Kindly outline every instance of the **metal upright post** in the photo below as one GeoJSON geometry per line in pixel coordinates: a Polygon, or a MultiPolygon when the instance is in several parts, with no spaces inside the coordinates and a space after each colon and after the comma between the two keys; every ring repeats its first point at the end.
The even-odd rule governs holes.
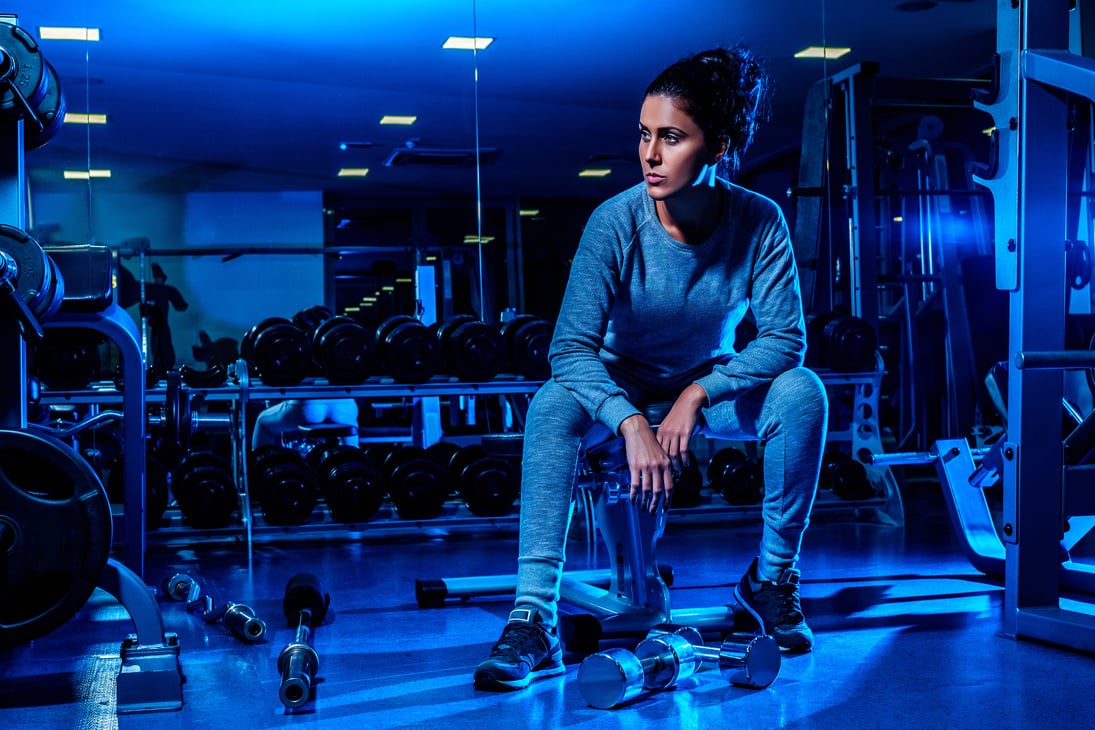
{"type": "Polygon", "coordinates": [[[1064,387],[1060,367],[1025,368],[1022,352],[1060,352],[1064,346],[1065,240],[1067,236],[1068,124],[1069,93],[1090,97],[1095,86],[1095,62],[1068,53],[1068,0],[1014,3],[1004,0],[998,3],[998,41],[1001,59],[1000,96],[1018,100],[1016,116],[995,119],[1001,150],[1015,144],[1016,154],[1003,160],[1015,164],[1015,187],[999,186],[993,190],[998,211],[997,244],[997,287],[1008,287],[1013,256],[1018,269],[1010,297],[1009,352],[1016,360],[1009,372],[1008,440],[1014,443],[1014,458],[1005,462],[1003,532],[1006,558],[1003,626],[1005,633],[1089,651],[1095,650],[1095,616],[1060,607],[1061,551],[1064,517],[1060,403],[1064,387]],[[1010,223],[1005,216],[1014,193],[1015,205],[1010,223]]]}
{"type": "MultiPolygon", "coordinates": [[[[27,426],[26,379],[26,345],[15,319],[0,319],[0,387],[0,427],[21,429],[27,426]]],[[[26,226],[27,208],[23,148],[23,123],[21,119],[0,119],[0,222],[22,229],[26,226]]]]}

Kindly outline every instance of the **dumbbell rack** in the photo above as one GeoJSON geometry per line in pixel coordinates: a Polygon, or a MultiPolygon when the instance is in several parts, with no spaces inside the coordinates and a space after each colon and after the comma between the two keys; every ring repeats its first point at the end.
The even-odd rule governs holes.
{"type": "MultiPolygon", "coordinates": [[[[355,539],[364,535],[374,536],[483,530],[517,530],[517,509],[507,516],[481,517],[472,514],[462,505],[451,499],[440,516],[422,521],[401,519],[388,503],[366,524],[346,524],[332,521],[322,500],[310,522],[289,527],[267,525],[254,517],[247,481],[249,442],[247,430],[249,408],[284,399],[374,399],[407,398],[425,404],[444,397],[519,395],[532,396],[542,382],[506,373],[486,382],[471,383],[440,375],[422,384],[402,384],[388,377],[373,377],[358,385],[332,385],[321,379],[310,379],[295,386],[270,386],[251,380],[245,362],[236,363],[234,375],[223,387],[189,389],[207,403],[230,403],[232,427],[233,471],[240,503],[240,522],[223,528],[199,529],[186,526],[176,508],[169,508],[163,527],[146,533],[145,544],[161,546],[180,546],[203,542],[245,543],[250,558],[253,543],[329,539],[355,539]]],[[[878,403],[883,373],[880,360],[878,369],[857,374],[817,370],[830,395],[829,443],[862,462],[859,454],[882,453],[878,403]]],[[[854,520],[903,525],[904,515],[898,486],[888,467],[863,463],[878,497],[850,502],[826,493],[819,494],[814,511],[815,516],[850,514],[854,520]]],[[[756,519],[760,505],[734,506],[716,496],[704,499],[697,507],[670,509],[669,524],[756,519]]],[[[41,401],[46,404],[101,404],[121,401],[122,395],[108,382],[80,391],[44,391],[41,401]]],[[[420,417],[405,437],[408,442],[425,446],[441,437],[438,425],[426,426],[420,417]]],[[[586,543],[596,545],[596,523],[582,505],[576,513],[580,525],[573,534],[584,534],[586,543]]],[[[146,390],[146,403],[164,403],[167,391],[162,385],[146,390]]],[[[705,445],[710,451],[716,444],[711,441],[705,445]]],[[[127,488],[127,505],[132,497],[127,488]]],[[[428,419],[431,410],[423,407],[428,419]]]]}
{"type": "MultiPolygon", "coordinates": [[[[819,492],[813,508],[813,520],[822,517],[840,518],[847,515],[853,520],[899,526],[904,525],[904,510],[898,482],[889,467],[870,463],[870,454],[883,452],[882,429],[878,419],[880,394],[884,372],[881,357],[876,355],[876,368],[870,371],[847,373],[817,368],[813,369],[826,387],[830,405],[827,438],[827,448],[840,450],[865,467],[869,481],[877,496],[861,500],[844,500],[824,490],[819,492]]],[[[717,495],[704,497],[698,506],[670,510],[670,523],[690,523],[720,520],[754,519],[759,513],[760,505],[729,505],[717,495]]],[[[715,451],[722,442],[707,441],[706,455],[701,449],[697,454],[702,465],[715,451]]]]}

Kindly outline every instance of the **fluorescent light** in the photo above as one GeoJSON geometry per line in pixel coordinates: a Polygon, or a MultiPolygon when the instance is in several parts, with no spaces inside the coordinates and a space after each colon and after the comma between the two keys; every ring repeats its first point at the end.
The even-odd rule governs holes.
{"type": "Polygon", "coordinates": [[[104,169],[93,169],[88,171],[66,170],[63,173],[64,179],[73,180],[88,180],[92,178],[111,178],[111,171],[104,169]]]}
{"type": "Polygon", "coordinates": [[[486,244],[494,240],[495,236],[484,236],[480,237],[474,234],[469,234],[464,237],[464,244],[486,244]]]}
{"type": "Polygon", "coordinates": [[[831,60],[840,58],[850,53],[851,49],[844,47],[836,47],[810,46],[794,54],[794,58],[822,58],[831,60]]]}
{"type": "Polygon", "coordinates": [[[536,216],[540,214],[540,209],[520,209],[518,214],[522,217],[531,217],[536,216]]]}
{"type": "Polygon", "coordinates": [[[39,29],[39,38],[42,40],[68,40],[91,41],[96,42],[100,40],[99,28],[71,27],[57,27],[41,26],[39,29]]]}
{"type": "Polygon", "coordinates": [[[64,123],[73,124],[95,124],[99,125],[107,123],[107,114],[93,114],[66,112],[64,119],[64,123]]]}
{"type": "Polygon", "coordinates": [[[418,118],[415,116],[384,115],[379,122],[382,125],[413,125],[418,118]]]}
{"type": "Polygon", "coordinates": [[[579,177],[596,177],[600,178],[608,175],[611,173],[611,169],[605,168],[587,168],[579,172],[579,177]]]}
{"type": "Polygon", "coordinates": [[[341,168],[338,172],[338,177],[364,177],[369,173],[369,168],[341,168]]]}
{"type": "Polygon", "coordinates": [[[395,283],[412,284],[414,279],[410,278],[397,278],[395,283]]]}
{"type": "Polygon", "coordinates": [[[467,50],[482,50],[486,48],[493,42],[494,38],[488,37],[472,37],[450,36],[444,43],[442,47],[446,49],[467,50]]]}

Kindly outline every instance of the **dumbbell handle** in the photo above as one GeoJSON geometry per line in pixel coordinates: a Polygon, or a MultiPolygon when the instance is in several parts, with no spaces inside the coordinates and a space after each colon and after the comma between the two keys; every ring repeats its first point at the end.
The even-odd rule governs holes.
{"type": "MultiPolygon", "coordinates": [[[[695,662],[716,664],[729,682],[738,686],[758,689],[766,687],[777,677],[781,666],[781,655],[778,645],[771,636],[733,634],[727,637],[718,648],[698,643],[699,632],[695,628],[664,626],[656,628],[636,650],[636,654],[651,655],[665,652],[661,637],[669,634],[683,637],[691,643],[691,652],[695,662]],[[648,641],[658,642],[658,647],[642,647],[648,641]]],[[[687,654],[678,648],[676,653],[687,654]]]]}

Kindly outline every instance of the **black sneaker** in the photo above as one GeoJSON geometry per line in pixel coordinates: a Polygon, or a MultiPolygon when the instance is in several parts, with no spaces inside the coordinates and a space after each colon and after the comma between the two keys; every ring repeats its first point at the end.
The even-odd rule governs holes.
{"type": "Polygon", "coordinates": [[[772,636],[781,648],[790,653],[805,653],[811,651],[813,644],[813,634],[805,622],[801,609],[799,591],[800,572],[796,569],[785,569],[777,582],[756,582],[757,588],[753,586],[758,561],[754,559],[749,569],[734,589],[734,598],[760,625],[762,631],[772,636]]]}
{"type": "Polygon", "coordinates": [[[514,609],[511,614],[499,640],[492,648],[490,656],[478,665],[474,675],[474,684],[477,689],[496,690],[508,690],[526,688],[531,681],[565,673],[560,642],[555,633],[544,628],[540,614],[530,609],[514,609]]]}

